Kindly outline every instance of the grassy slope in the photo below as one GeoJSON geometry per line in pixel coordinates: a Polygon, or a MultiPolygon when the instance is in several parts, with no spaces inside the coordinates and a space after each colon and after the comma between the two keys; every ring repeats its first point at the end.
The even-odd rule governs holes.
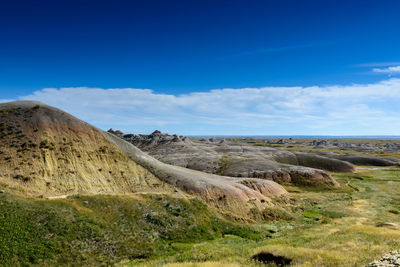
{"type": "Polygon", "coordinates": [[[199,201],[174,198],[166,195],[142,194],[127,196],[79,196],[57,200],[42,200],[17,196],[9,192],[0,195],[0,263],[11,266],[35,264],[40,265],[97,265],[123,262],[127,265],[159,266],[163,265],[182,266],[216,266],[257,265],[248,258],[261,251],[271,252],[292,258],[294,263],[299,266],[358,266],[371,261],[386,252],[400,247],[400,230],[376,227],[377,223],[386,222],[400,223],[400,168],[378,168],[367,167],[359,168],[355,174],[333,174],[338,181],[351,185],[347,189],[332,191],[290,186],[288,189],[301,205],[290,214],[271,213],[269,218],[276,218],[276,221],[250,226],[246,225],[238,226],[221,219],[199,201]]]}
{"type": "Polygon", "coordinates": [[[376,168],[366,167],[357,169],[356,174],[334,174],[335,178],[344,184],[350,184],[347,190],[327,191],[321,191],[297,187],[287,187],[295,197],[302,202],[303,209],[294,214],[297,218],[290,220],[282,220],[255,226],[264,233],[274,232],[271,238],[265,240],[251,241],[235,236],[227,236],[194,244],[181,245],[186,249],[171,256],[145,262],[145,266],[159,266],[163,264],[177,262],[182,264],[171,264],[171,266],[188,266],[197,262],[196,266],[222,266],[226,264],[253,265],[258,266],[254,262],[250,262],[249,258],[256,253],[263,251],[286,256],[293,259],[293,263],[297,266],[360,266],[373,260],[388,251],[400,248],[400,230],[379,227],[375,225],[384,222],[392,222],[400,224],[400,196],[400,168],[376,168]]]}
{"type": "Polygon", "coordinates": [[[143,194],[132,196],[78,196],[61,200],[42,200],[20,197],[7,192],[0,195],[0,261],[2,266],[35,265],[73,265],[82,266],[108,264],[119,262],[123,260],[152,258],[173,254],[180,249],[171,243],[176,242],[186,242],[210,240],[221,236],[226,233],[233,233],[250,239],[259,238],[259,234],[255,231],[229,223],[219,218],[198,200],[193,199],[189,200],[170,197],[166,195],[143,194]]]}
{"type": "Polygon", "coordinates": [[[0,194],[0,262],[5,265],[48,264],[55,264],[97,265],[121,262],[125,265],[162,266],[259,266],[248,258],[261,251],[270,252],[292,258],[295,266],[359,266],[381,256],[386,252],[400,247],[400,230],[376,227],[376,223],[387,222],[400,223],[400,168],[359,167],[354,174],[332,174],[338,181],[347,185],[346,189],[333,191],[291,186],[286,187],[299,204],[298,209],[293,209],[291,214],[272,211],[266,218],[275,218],[275,221],[251,226],[246,225],[238,226],[221,219],[199,201],[173,198],[165,195],[138,195],[129,197],[107,196],[87,196],[75,197],[63,200],[41,200],[18,197],[10,193],[0,194]]]}

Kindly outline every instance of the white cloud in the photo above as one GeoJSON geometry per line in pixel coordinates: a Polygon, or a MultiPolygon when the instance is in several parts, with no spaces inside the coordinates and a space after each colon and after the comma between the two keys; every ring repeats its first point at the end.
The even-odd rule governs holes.
{"type": "Polygon", "coordinates": [[[400,65],[398,66],[393,66],[385,68],[375,68],[374,67],[373,72],[380,73],[386,73],[391,75],[396,74],[400,74],[400,65]]]}
{"type": "Polygon", "coordinates": [[[135,89],[131,88],[109,89],[80,87],[66,88],[46,88],[20,98],[38,100],[65,110],[82,119],[103,128],[114,127],[130,132],[149,132],[157,128],[171,133],[188,134],[293,134],[324,134],[339,135],[358,134],[362,135],[393,134],[400,135],[400,79],[389,79],[378,83],[366,84],[356,84],[344,86],[280,87],[243,88],[239,89],[216,89],[204,92],[195,92],[179,95],[163,94],[147,89],[135,89]]]}
{"type": "Polygon", "coordinates": [[[0,103],[4,103],[13,101],[13,99],[0,99],[0,103]]]}
{"type": "Polygon", "coordinates": [[[396,61],[392,61],[394,62],[374,62],[359,64],[353,66],[357,67],[384,67],[395,66],[400,65],[400,62],[396,61]]]}

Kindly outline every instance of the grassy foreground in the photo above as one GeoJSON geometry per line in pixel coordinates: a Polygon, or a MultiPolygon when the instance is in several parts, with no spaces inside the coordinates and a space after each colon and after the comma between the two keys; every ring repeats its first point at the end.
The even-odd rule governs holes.
{"type": "Polygon", "coordinates": [[[141,194],[126,196],[78,196],[56,200],[48,200],[19,197],[6,188],[6,193],[0,194],[0,261],[3,266],[56,265],[96,266],[102,265],[147,266],[262,266],[250,258],[258,252],[267,252],[291,258],[294,266],[361,266],[384,254],[388,251],[400,248],[400,230],[389,227],[377,227],[381,222],[400,223],[400,168],[358,167],[357,172],[352,174],[332,174],[344,185],[342,190],[319,190],[310,188],[290,186],[286,187],[298,204],[298,209],[270,211],[269,217],[272,221],[255,225],[237,224],[227,221],[196,199],[187,199],[158,194],[141,194]]]}
{"type": "MultiPolygon", "coordinates": [[[[388,251],[400,248],[400,230],[388,227],[377,227],[381,223],[388,222],[400,224],[400,168],[383,168],[359,167],[355,174],[333,174],[338,181],[345,185],[343,190],[332,191],[326,190],[321,191],[297,187],[287,187],[293,196],[302,203],[302,209],[289,220],[284,218],[273,222],[254,226],[271,237],[263,240],[249,240],[237,236],[227,235],[216,239],[193,243],[176,243],[171,245],[181,248],[176,254],[149,261],[141,261],[143,266],[265,266],[250,260],[251,256],[260,252],[268,252],[290,258],[294,266],[361,266],[383,255],[388,251]]],[[[128,266],[140,264],[139,260],[124,264],[128,266]]]]}
{"type": "Polygon", "coordinates": [[[261,234],[245,227],[236,225],[219,218],[213,213],[200,201],[193,199],[174,198],[166,195],[145,194],[130,196],[79,196],[57,200],[40,200],[21,197],[7,192],[0,195],[0,266],[48,265],[55,266],[63,265],[88,266],[108,265],[131,259],[151,259],[157,257],[174,254],[179,248],[172,244],[215,239],[229,233],[249,239],[258,239],[261,234]]]}

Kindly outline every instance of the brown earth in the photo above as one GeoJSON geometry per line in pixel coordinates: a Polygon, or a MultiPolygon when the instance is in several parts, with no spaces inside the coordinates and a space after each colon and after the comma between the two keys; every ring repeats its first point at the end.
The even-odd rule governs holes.
{"type": "Polygon", "coordinates": [[[351,172],[355,169],[353,165],[347,162],[314,154],[300,153],[295,153],[271,147],[258,147],[246,145],[232,141],[210,139],[190,140],[189,138],[166,134],[156,131],[150,135],[137,135],[116,133],[110,129],[110,133],[131,143],[163,162],[174,165],[209,173],[234,177],[250,177],[271,180],[280,183],[292,183],[298,185],[309,185],[333,187],[337,187],[338,183],[325,170],[340,172],[351,172]]]}
{"type": "Polygon", "coordinates": [[[163,163],[146,154],[131,144],[113,135],[100,130],[60,110],[38,102],[28,101],[17,101],[0,105],[0,159],[2,163],[0,167],[0,182],[26,195],[52,197],[76,194],[126,194],[140,192],[187,194],[197,196],[213,206],[230,213],[235,216],[244,217],[255,210],[260,211],[275,204],[273,199],[287,194],[286,190],[275,182],[261,179],[249,178],[236,178],[205,173],[163,163]]]}

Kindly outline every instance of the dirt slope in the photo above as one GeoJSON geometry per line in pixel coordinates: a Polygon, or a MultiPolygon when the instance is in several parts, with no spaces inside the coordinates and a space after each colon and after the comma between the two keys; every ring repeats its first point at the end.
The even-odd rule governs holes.
{"type": "Polygon", "coordinates": [[[233,177],[249,177],[270,180],[280,183],[291,183],[299,185],[315,185],[333,187],[338,186],[337,182],[326,172],[323,169],[331,171],[348,172],[354,171],[354,166],[350,163],[317,155],[302,153],[295,153],[271,147],[258,147],[245,145],[232,141],[227,141],[221,142],[213,139],[205,140],[193,140],[175,135],[170,135],[156,131],[149,135],[135,135],[129,134],[125,135],[121,132],[110,129],[109,132],[133,144],[148,153],[162,162],[191,169],[209,173],[233,177]]]}
{"type": "Polygon", "coordinates": [[[245,216],[254,209],[261,211],[266,207],[274,205],[271,198],[287,194],[284,188],[272,181],[250,178],[241,178],[223,177],[169,165],[158,161],[127,142],[92,126],[62,111],[39,102],[25,101],[17,101],[0,105],[0,159],[2,163],[0,167],[0,181],[29,195],[41,195],[46,196],[81,194],[121,194],[137,192],[176,192],[181,190],[192,195],[197,196],[216,207],[239,216],[245,216]]]}
{"type": "Polygon", "coordinates": [[[157,189],[157,190],[171,192],[173,188],[158,179],[150,172],[141,166],[133,162],[125,155],[109,143],[100,133],[97,129],[60,110],[45,105],[41,103],[26,101],[19,101],[0,105],[0,158],[2,163],[0,167],[1,181],[19,188],[29,194],[51,196],[69,194],[86,194],[113,193],[117,194],[157,189]]]}
{"type": "Polygon", "coordinates": [[[286,190],[281,186],[273,181],[251,178],[237,178],[215,175],[163,163],[143,152],[131,144],[110,133],[103,132],[106,138],[127,154],[132,160],[144,166],[162,180],[179,188],[191,194],[196,195],[222,209],[246,210],[249,203],[259,208],[263,208],[267,205],[271,205],[270,197],[275,197],[286,194],[286,190]]]}

